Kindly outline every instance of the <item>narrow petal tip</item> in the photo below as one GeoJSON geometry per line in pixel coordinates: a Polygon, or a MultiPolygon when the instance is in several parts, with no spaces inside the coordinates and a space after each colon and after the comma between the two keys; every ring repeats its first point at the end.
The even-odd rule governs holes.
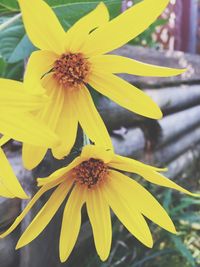
{"type": "Polygon", "coordinates": [[[195,193],[189,192],[188,194],[193,197],[198,198],[200,198],[200,193],[195,193]]]}
{"type": "Polygon", "coordinates": [[[17,250],[21,248],[23,246],[19,244],[21,243],[18,241],[17,246],[16,244],[15,250],[17,250]]]}
{"type": "Polygon", "coordinates": [[[104,262],[108,259],[109,255],[110,254],[105,254],[107,255],[99,255],[99,256],[102,262],[103,261],[104,262]]]}
{"type": "Polygon", "coordinates": [[[24,194],[21,194],[20,198],[23,199],[30,199],[31,197],[24,192],[24,194]]]}
{"type": "Polygon", "coordinates": [[[177,75],[183,74],[184,73],[188,71],[188,68],[183,68],[185,69],[177,69],[177,75]]]}

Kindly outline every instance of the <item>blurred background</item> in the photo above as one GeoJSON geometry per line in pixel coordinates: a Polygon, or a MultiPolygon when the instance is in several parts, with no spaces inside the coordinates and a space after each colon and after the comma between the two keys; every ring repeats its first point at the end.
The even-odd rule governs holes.
{"type": "MultiPolygon", "coordinates": [[[[187,72],[180,76],[167,78],[140,77],[127,75],[122,75],[126,80],[142,89],[156,101],[164,113],[164,118],[157,122],[131,113],[104,97],[94,94],[94,99],[110,133],[117,153],[138,159],[157,166],[168,166],[166,176],[192,191],[200,191],[200,89],[200,0],[172,0],[163,14],[143,33],[127,45],[119,49],[114,53],[154,64],[172,67],[188,68],[187,72]]],[[[63,206],[59,211],[45,231],[34,242],[17,252],[14,249],[17,240],[22,232],[49,196],[43,197],[14,233],[0,241],[0,267],[58,267],[63,266],[76,267],[169,267],[200,267],[200,200],[189,197],[170,190],[161,188],[150,184],[139,177],[132,175],[132,177],[144,185],[162,204],[168,212],[175,223],[178,232],[177,236],[172,235],[149,222],[153,234],[154,242],[154,249],[148,249],[142,245],[132,236],[126,230],[113,215],[113,235],[112,250],[108,261],[104,263],[100,261],[96,253],[91,230],[85,210],[83,210],[83,224],[78,242],[67,263],[61,264],[58,258],[58,242],[63,206]]],[[[22,80],[25,66],[31,52],[36,49],[31,43],[26,35],[21,19],[20,11],[16,0],[0,0],[0,77],[22,80]]],[[[81,131],[76,146],[71,155],[64,160],[59,162],[53,159],[49,152],[42,164],[30,173],[22,168],[20,143],[12,141],[5,145],[4,149],[16,173],[27,192],[33,195],[36,191],[35,178],[39,176],[45,176],[61,166],[71,161],[76,153],[76,148],[82,145],[81,131]]],[[[47,0],[54,10],[63,26],[66,30],[78,19],[93,9],[101,1],[65,0],[47,0]]],[[[21,201],[17,199],[6,199],[0,198],[0,231],[3,232],[26,205],[26,201],[21,201]]],[[[108,7],[112,18],[140,1],[109,0],[104,2],[108,7]]],[[[124,25],[124,27],[131,27],[135,25],[124,25]]]]}

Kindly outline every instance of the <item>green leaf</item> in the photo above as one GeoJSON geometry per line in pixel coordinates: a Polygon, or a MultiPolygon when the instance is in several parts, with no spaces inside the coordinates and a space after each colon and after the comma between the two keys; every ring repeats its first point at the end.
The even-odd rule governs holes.
{"type": "Polygon", "coordinates": [[[22,39],[19,42],[15,48],[12,52],[9,58],[8,62],[11,63],[17,62],[21,60],[22,59],[29,57],[30,54],[36,49],[32,44],[29,39],[27,35],[24,35],[22,39]]]}
{"type": "MultiPolygon", "coordinates": [[[[100,1],[85,1],[81,3],[81,1],[76,2],[76,1],[71,2],[73,3],[64,4],[59,6],[59,5],[53,8],[61,23],[65,30],[69,29],[77,20],[84,16],[95,8],[100,1]]],[[[109,11],[111,18],[115,17],[116,16],[120,13],[121,1],[122,0],[111,0],[107,1],[104,1],[109,10],[109,11]]]]}
{"type": "Polygon", "coordinates": [[[1,6],[7,9],[7,10],[14,11],[18,11],[19,9],[18,3],[17,0],[0,0],[0,6],[1,6]]]}
{"type": "Polygon", "coordinates": [[[170,237],[174,244],[176,248],[181,254],[191,265],[191,267],[195,267],[195,261],[191,253],[179,237],[172,235],[170,235],[170,237]]]}
{"type": "Polygon", "coordinates": [[[15,49],[21,41],[23,38],[25,34],[24,28],[22,24],[21,20],[19,20],[13,25],[12,25],[1,32],[0,33],[0,40],[1,38],[0,47],[0,54],[4,59],[5,61],[9,62],[10,58],[10,57],[14,57],[13,52],[14,54],[15,49]]]}
{"type": "Polygon", "coordinates": [[[182,220],[188,223],[189,224],[196,223],[200,224],[200,213],[198,212],[193,212],[195,211],[191,212],[185,213],[177,217],[179,218],[176,219],[182,220]]]}
{"type": "Polygon", "coordinates": [[[4,72],[5,70],[6,64],[3,59],[3,58],[0,57],[0,77],[3,77],[4,76],[4,72]]]}
{"type": "MultiPolygon", "coordinates": [[[[0,33],[0,40],[1,38],[0,47],[0,53],[6,62],[10,63],[14,63],[24,59],[28,57],[36,48],[32,45],[25,33],[24,27],[22,23],[21,19],[14,24],[0,33]]],[[[55,1],[51,0],[51,5],[54,5],[54,10],[58,17],[58,18],[66,31],[69,28],[80,18],[88,13],[95,8],[100,1],[94,1],[96,0],[90,1],[69,1],[65,0],[55,1]]],[[[107,1],[104,1],[108,8],[110,12],[111,17],[118,15],[120,11],[121,0],[111,0],[107,1]]]]}

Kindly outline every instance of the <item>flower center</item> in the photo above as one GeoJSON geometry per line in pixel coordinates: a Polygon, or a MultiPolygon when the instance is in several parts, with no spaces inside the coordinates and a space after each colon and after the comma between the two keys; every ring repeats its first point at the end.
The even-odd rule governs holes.
{"type": "Polygon", "coordinates": [[[85,185],[89,188],[96,185],[103,180],[108,173],[108,167],[103,161],[98,159],[90,158],[89,160],[85,161],[84,161],[79,165],[73,169],[73,173],[75,177],[75,181],[83,185],[85,185]]]}
{"type": "Polygon", "coordinates": [[[54,65],[52,70],[54,74],[53,73],[53,77],[57,80],[59,84],[63,85],[66,88],[72,87],[75,88],[79,87],[82,83],[87,83],[87,79],[90,68],[90,65],[86,58],[85,59],[81,53],[72,54],[74,53],[68,53],[66,54],[62,54],[60,58],[54,62],[54,65]]]}

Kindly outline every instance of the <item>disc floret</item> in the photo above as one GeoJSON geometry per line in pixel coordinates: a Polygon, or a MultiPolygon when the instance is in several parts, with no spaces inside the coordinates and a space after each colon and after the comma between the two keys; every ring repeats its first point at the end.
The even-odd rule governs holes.
{"type": "Polygon", "coordinates": [[[84,57],[82,53],[65,53],[67,54],[62,54],[60,58],[55,61],[54,64],[52,71],[53,71],[53,76],[58,82],[58,83],[62,85],[66,88],[72,88],[70,87],[76,88],[83,84],[86,84],[88,79],[89,69],[90,71],[90,65],[87,59],[85,58],[84,57]]]}
{"type": "Polygon", "coordinates": [[[73,174],[75,178],[75,181],[79,183],[80,184],[85,185],[89,188],[91,188],[96,185],[103,181],[108,173],[108,167],[102,160],[93,158],[88,159],[90,160],[84,161],[79,165],[73,169],[73,174]]]}

